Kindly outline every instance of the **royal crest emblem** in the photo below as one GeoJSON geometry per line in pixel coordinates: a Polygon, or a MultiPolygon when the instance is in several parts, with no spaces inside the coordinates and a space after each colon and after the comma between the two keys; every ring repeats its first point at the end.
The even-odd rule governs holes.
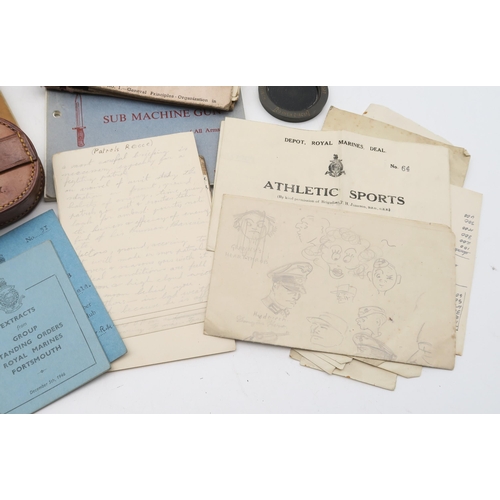
{"type": "Polygon", "coordinates": [[[22,305],[22,300],[25,297],[18,293],[14,286],[8,285],[4,279],[0,278],[0,310],[2,310],[9,315],[19,309],[22,305]]]}
{"type": "Polygon", "coordinates": [[[330,162],[327,173],[326,171],[324,175],[329,175],[333,177],[338,177],[346,173],[344,170],[343,163],[342,165],[342,160],[339,159],[337,154],[334,154],[333,158],[330,162]]]}

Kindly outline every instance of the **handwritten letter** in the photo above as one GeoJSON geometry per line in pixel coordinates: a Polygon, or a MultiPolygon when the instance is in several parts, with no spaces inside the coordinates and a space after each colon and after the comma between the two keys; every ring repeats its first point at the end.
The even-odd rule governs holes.
{"type": "MultiPolygon", "coordinates": [[[[81,259],[112,318],[118,324],[136,323],[140,320],[149,320],[150,328],[123,328],[122,336],[128,337],[179,325],[178,313],[186,318],[186,310],[202,310],[205,306],[213,255],[206,251],[206,238],[210,209],[193,135],[189,132],[115,144],[54,155],[55,180],[61,222],[81,259]]],[[[197,315],[193,315],[195,323],[204,320],[197,315]]]]}

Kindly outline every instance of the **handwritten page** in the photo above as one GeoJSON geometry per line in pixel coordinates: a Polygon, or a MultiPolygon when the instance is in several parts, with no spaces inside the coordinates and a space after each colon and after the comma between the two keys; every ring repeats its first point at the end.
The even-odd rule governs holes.
{"type": "Polygon", "coordinates": [[[209,335],[308,350],[440,368],[452,369],[455,361],[455,237],[448,226],[388,217],[250,198],[224,196],[205,322],[205,332],[209,335]]]}
{"type": "MultiPolygon", "coordinates": [[[[123,339],[202,323],[205,309],[213,255],[206,251],[206,238],[210,209],[206,186],[192,133],[181,133],[61,153],[53,157],[56,188],[61,222],[118,329],[123,339]]],[[[234,349],[234,343],[219,344],[222,351],[234,349]]],[[[126,364],[135,354],[130,352],[119,364],[126,364]]]]}

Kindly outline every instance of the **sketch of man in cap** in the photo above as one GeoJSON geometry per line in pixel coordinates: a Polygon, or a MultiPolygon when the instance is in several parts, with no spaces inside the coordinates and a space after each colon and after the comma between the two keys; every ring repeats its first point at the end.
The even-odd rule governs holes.
{"type": "Polygon", "coordinates": [[[381,336],[380,327],[386,322],[387,318],[384,309],[376,306],[366,306],[358,309],[358,317],[356,321],[361,330],[366,331],[370,333],[359,332],[353,336],[353,340],[357,347],[358,352],[366,357],[379,359],[392,360],[396,359],[395,355],[384,343],[376,338],[381,336]]]}
{"type": "Polygon", "coordinates": [[[331,292],[332,294],[336,295],[339,304],[348,302],[352,302],[357,293],[357,289],[348,284],[338,286],[336,290],[331,292]]]}
{"type": "Polygon", "coordinates": [[[289,315],[289,309],[293,308],[302,295],[306,293],[304,286],[308,276],[313,268],[311,264],[306,262],[295,262],[273,270],[268,275],[272,280],[272,286],[268,295],[261,301],[273,314],[289,315]]]}
{"type": "Polygon", "coordinates": [[[385,293],[401,282],[401,275],[397,274],[395,267],[385,259],[379,258],[374,261],[372,271],[368,273],[368,277],[380,295],[385,293]]]}
{"type": "Polygon", "coordinates": [[[307,319],[311,324],[310,330],[311,338],[311,343],[317,345],[325,347],[334,347],[340,345],[344,339],[344,335],[348,327],[347,323],[341,318],[335,315],[327,313],[323,313],[316,317],[308,317],[307,319]]]}

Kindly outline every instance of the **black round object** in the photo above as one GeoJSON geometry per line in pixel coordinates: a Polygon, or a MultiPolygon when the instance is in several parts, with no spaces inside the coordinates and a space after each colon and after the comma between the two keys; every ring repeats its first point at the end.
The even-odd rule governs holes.
{"type": "Polygon", "coordinates": [[[328,87],[324,86],[294,86],[282,87],[258,86],[260,101],[263,107],[273,116],[281,120],[289,122],[301,122],[309,120],[317,116],[322,110],[328,99],[328,87]]]}

